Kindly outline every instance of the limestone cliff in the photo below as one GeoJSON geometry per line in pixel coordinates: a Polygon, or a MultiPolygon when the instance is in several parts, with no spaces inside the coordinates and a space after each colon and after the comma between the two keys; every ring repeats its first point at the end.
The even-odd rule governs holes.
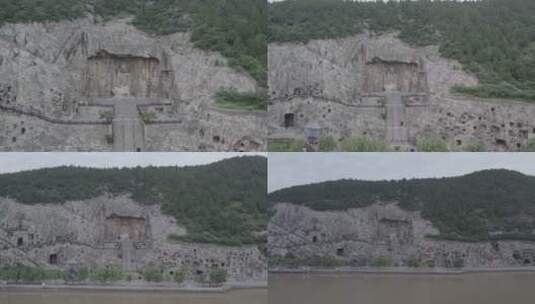
{"type": "Polygon", "coordinates": [[[133,201],[128,195],[120,196],[103,195],[95,198],[82,201],[72,201],[62,204],[48,204],[26,205],[7,198],[0,199],[0,266],[21,264],[36,267],[70,270],[83,268],[100,269],[107,267],[114,267],[134,275],[133,280],[141,279],[141,272],[148,267],[163,268],[172,277],[173,272],[184,271],[186,282],[198,282],[203,280],[213,268],[224,269],[228,274],[228,282],[249,283],[267,281],[267,276],[265,256],[254,246],[231,247],[203,244],[174,242],[167,239],[169,235],[186,235],[187,231],[172,217],[161,214],[160,205],[143,205],[133,201]]]}
{"type": "Polygon", "coordinates": [[[219,54],[194,48],[187,32],[163,36],[151,36],[130,25],[130,19],[118,19],[98,25],[87,18],[53,23],[9,24],[0,27],[0,143],[0,150],[9,151],[112,151],[241,151],[260,150],[264,148],[265,113],[252,111],[222,110],[214,105],[214,95],[220,88],[233,88],[240,92],[255,92],[259,87],[250,76],[227,67],[226,59],[219,54]]]}
{"type": "Polygon", "coordinates": [[[430,222],[422,218],[418,212],[406,211],[398,207],[395,202],[378,203],[368,207],[349,209],[345,211],[315,211],[303,206],[281,203],[275,205],[275,213],[269,224],[269,253],[271,257],[291,257],[305,264],[317,257],[335,259],[341,264],[360,267],[364,266],[423,267],[458,268],[495,268],[529,266],[535,265],[535,243],[526,241],[463,242],[443,240],[432,238],[440,233],[430,222]]]}
{"type": "Polygon", "coordinates": [[[507,100],[485,100],[451,94],[450,89],[456,85],[474,85],[479,82],[476,78],[464,72],[460,64],[440,57],[437,47],[413,48],[403,43],[393,35],[374,36],[369,34],[361,34],[349,38],[311,41],[305,44],[287,43],[273,43],[268,46],[270,98],[268,136],[273,139],[296,138],[305,138],[312,129],[321,129],[321,136],[332,136],[337,140],[358,136],[366,136],[386,142],[401,150],[413,150],[418,140],[431,137],[443,138],[449,145],[451,150],[463,150],[472,145],[482,145],[487,151],[517,151],[526,147],[529,139],[535,137],[535,125],[532,119],[535,115],[535,107],[532,103],[507,100]]]}

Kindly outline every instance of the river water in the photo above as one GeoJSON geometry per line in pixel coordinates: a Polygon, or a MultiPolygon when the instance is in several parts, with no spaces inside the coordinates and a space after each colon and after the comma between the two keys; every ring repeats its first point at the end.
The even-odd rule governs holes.
{"type": "Polygon", "coordinates": [[[392,274],[270,274],[269,281],[269,304],[295,304],[299,303],[314,304],[466,304],[535,304],[535,273],[518,273],[493,273],[450,275],[435,275],[413,274],[406,275],[392,274]]]}
{"type": "Polygon", "coordinates": [[[234,290],[224,293],[185,293],[161,291],[155,292],[127,292],[105,291],[84,291],[62,290],[0,290],[0,304],[267,304],[267,289],[246,289],[242,290],[234,290]]]}

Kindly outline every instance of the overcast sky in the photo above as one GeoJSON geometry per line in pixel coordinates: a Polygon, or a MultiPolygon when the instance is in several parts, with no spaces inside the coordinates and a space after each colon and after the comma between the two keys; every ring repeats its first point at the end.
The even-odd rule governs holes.
{"type": "Polygon", "coordinates": [[[535,153],[305,153],[270,153],[268,161],[268,192],[291,186],[345,178],[351,178],[369,180],[373,180],[454,176],[461,175],[484,169],[497,168],[502,168],[514,170],[535,176],[535,153]]]}
{"type": "Polygon", "coordinates": [[[206,164],[227,158],[244,155],[260,155],[267,156],[267,153],[208,153],[210,152],[197,153],[103,153],[94,152],[88,153],[18,153],[10,152],[8,153],[0,153],[0,173],[4,173],[49,167],[56,167],[66,165],[71,165],[100,168],[119,167],[152,166],[181,166],[206,164]]]}

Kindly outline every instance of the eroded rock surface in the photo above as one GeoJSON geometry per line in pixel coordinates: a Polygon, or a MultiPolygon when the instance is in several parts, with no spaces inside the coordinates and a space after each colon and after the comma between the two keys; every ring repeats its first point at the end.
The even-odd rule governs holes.
{"type": "Polygon", "coordinates": [[[429,221],[422,218],[418,212],[406,211],[398,207],[394,201],[390,203],[378,203],[368,207],[341,211],[318,212],[305,207],[289,204],[276,204],[276,212],[269,223],[269,255],[274,256],[292,256],[305,261],[317,256],[334,258],[353,266],[373,266],[379,256],[388,263],[380,266],[412,266],[421,265],[445,268],[492,268],[526,266],[535,266],[535,243],[519,241],[464,242],[440,240],[432,238],[440,233],[429,221]]]}
{"type": "Polygon", "coordinates": [[[21,204],[9,199],[0,198],[0,266],[20,264],[50,268],[67,269],[85,267],[92,268],[117,267],[127,272],[141,271],[146,267],[161,267],[170,272],[181,271],[186,273],[186,280],[194,280],[198,277],[205,276],[214,268],[221,268],[227,270],[229,282],[263,282],[267,280],[266,260],[256,246],[228,247],[215,245],[173,242],[168,240],[169,235],[184,235],[188,233],[174,218],[162,214],[158,204],[145,205],[139,204],[125,195],[117,197],[109,196],[101,196],[89,200],[69,202],[63,204],[29,205],[21,204]]]}
{"type": "Polygon", "coordinates": [[[363,34],[348,38],[311,41],[305,44],[285,43],[273,43],[268,46],[270,99],[268,134],[270,138],[305,138],[308,129],[321,128],[321,136],[332,136],[337,140],[358,136],[365,136],[384,141],[402,150],[414,149],[419,139],[433,137],[445,139],[452,150],[462,150],[471,145],[482,145],[487,151],[518,151],[525,147],[530,139],[535,137],[535,105],[531,103],[506,100],[490,100],[452,95],[449,90],[456,85],[476,85],[479,80],[463,71],[459,63],[439,57],[437,47],[411,48],[392,35],[374,36],[363,34]]]}
{"type": "Polygon", "coordinates": [[[238,151],[263,150],[265,146],[265,113],[249,111],[223,111],[214,106],[214,95],[220,88],[233,88],[241,92],[255,92],[258,88],[256,82],[246,74],[237,72],[227,66],[226,59],[218,54],[204,51],[194,48],[186,32],[163,36],[149,36],[129,24],[129,19],[116,20],[103,24],[95,24],[88,18],[56,23],[10,24],[0,27],[0,130],[0,149],[7,151],[67,150],[72,151],[205,151],[238,151]]]}

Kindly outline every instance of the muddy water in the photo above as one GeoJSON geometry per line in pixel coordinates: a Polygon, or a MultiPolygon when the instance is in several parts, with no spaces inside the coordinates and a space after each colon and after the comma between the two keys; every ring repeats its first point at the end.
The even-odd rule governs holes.
{"type": "Polygon", "coordinates": [[[187,293],[165,292],[126,292],[104,291],[82,291],[60,290],[28,291],[12,290],[0,290],[0,304],[267,304],[267,289],[248,289],[246,290],[235,290],[224,293],[187,293]]]}
{"type": "Polygon", "coordinates": [[[535,304],[535,273],[485,273],[483,274],[444,275],[408,275],[386,274],[315,274],[311,275],[295,274],[270,274],[269,285],[269,304],[293,304],[297,303],[318,304],[450,304],[535,304]]]}

